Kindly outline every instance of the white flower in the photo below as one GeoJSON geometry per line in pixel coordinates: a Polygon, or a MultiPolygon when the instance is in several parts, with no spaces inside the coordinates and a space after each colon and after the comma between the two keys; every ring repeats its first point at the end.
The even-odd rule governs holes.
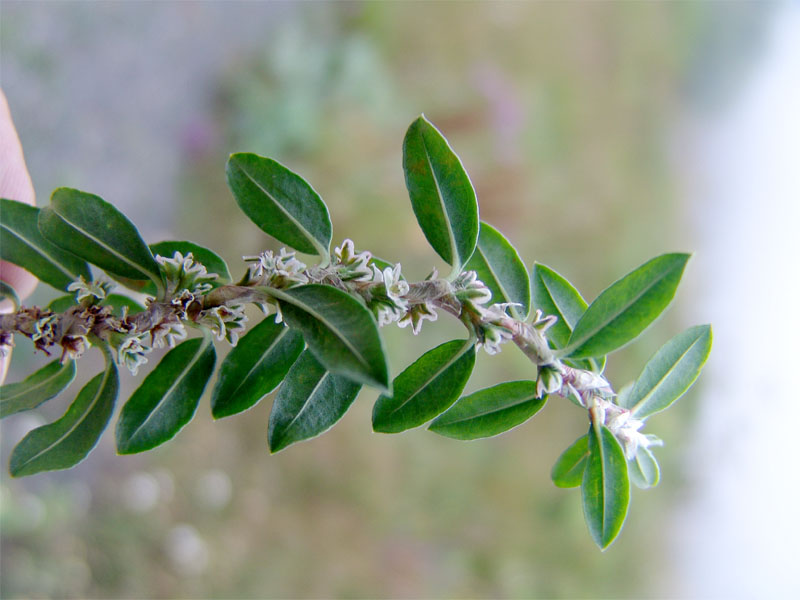
{"type": "Polygon", "coordinates": [[[501,327],[492,326],[490,325],[484,329],[484,339],[482,343],[483,347],[488,354],[493,355],[499,353],[501,349],[500,345],[514,338],[511,332],[501,327]]]}
{"type": "Polygon", "coordinates": [[[342,246],[334,248],[334,255],[337,259],[339,263],[350,266],[355,265],[365,267],[371,258],[371,253],[367,251],[356,253],[354,247],[354,243],[350,238],[344,240],[342,246]]]}
{"type": "Polygon", "coordinates": [[[117,350],[117,363],[128,368],[133,375],[136,375],[140,366],[148,361],[145,355],[150,352],[152,348],[144,344],[142,337],[132,336],[124,340],[117,350]]]}
{"type": "Polygon", "coordinates": [[[559,367],[544,365],[539,367],[537,378],[537,397],[540,398],[547,394],[556,393],[560,391],[563,385],[563,377],[559,367]]]}
{"type": "Polygon", "coordinates": [[[612,395],[612,389],[610,383],[600,374],[590,371],[576,369],[573,371],[574,375],[571,384],[578,392],[589,391],[593,391],[598,392],[602,395],[612,395]]]}
{"type": "Polygon", "coordinates": [[[151,343],[152,347],[157,348],[163,347],[165,340],[169,348],[173,348],[176,345],[177,341],[185,339],[188,335],[184,326],[178,319],[162,321],[150,330],[151,338],[151,343]]]}
{"type": "Polygon", "coordinates": [[[519,303],[508,302],[506,303],[495,303],[487,307],[478,307],[482,321],[489,322],[497,321],[511,317],[507,313],[508,308],[514,306],[523,306],[519,303]]]}
{"type": "Polygon", "coordinates": [[[558,318],[554,315],[550,315],[544,316],[541,310],[537,309],[532,320],[532,326],[536,329],[541,333],[543,333],[553,325],[557,322],[558,318]]]}
{"type": "MultiPolygon", "coordinates": [[[[400,320],[405,314],[405,309],[401,309],[387,304],[382,304],[378,307],[377,318],[379,326],[387,325],[400,320]]],[[[402,328],[405,325],[401,325],[402,328]]]]}
{"type": "Polygon", "coordinates": [[[78,279],[67,286],[67,291],[76,292],[76,300],[80,302],[87,298],[95,297],[99,301],[106,297],[108,290],[114,285],[109,282],[98,280],[87,282],[82,275],[78,279]]]}
{"type": "Polygon", "coordinates": [[[396,307],[404,311],[407,307],[407,301],[404,297],[409,291],[409,285],[406,281],[402,279],[401,272],[401,266],[398,262],[394,267],[386,267],[383,271],[383,282],[385,286],[387,295],[394,303],[396,307]]]}
{"type": "Polygon", "coordinates": [[[426,302],[425,303],[417,304],[409,308],[405,314],[399,319],[398,324],[401,328],[411,325],[414,336],[420,332],[423,320],[437,321],[438,315],[434,307],[430,303],[426,302]]]}
{"type": "Polygon", "coordinates": [[[650,441],[647,436],[638,431],[643,425],[643,422],[635,419],[631,419],[625,426],[615,429],[609,427],[623,446],[627,460],[634,458],[639,447],[646,448],[650,446],[650,441]]]}
{"type": "Polygon", "coordinates": [[[470,301],[475,305],[480,305],[485,304],[492,299],[492,293],[484,283],[477,279],[477,273],[474,271],[466,271],[458,275],[453,284],[457,291],[458,295],[470,301]]]}
{"type": "Polygon", "coordinates": [[[220,341],[227,338],[230,344],[235,346],[238,341],[238,337],[241,332],[245,330],[245,324],[248,320],[244,312],[244,305],[238,305],[228,306],[220,305],[201,312],[197,322],[208,326],[220,341]]]}

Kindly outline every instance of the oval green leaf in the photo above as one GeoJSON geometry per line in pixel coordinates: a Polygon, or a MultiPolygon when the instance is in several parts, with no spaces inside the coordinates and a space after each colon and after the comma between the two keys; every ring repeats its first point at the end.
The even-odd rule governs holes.
{"type": "Polygon", "coordinates": [[[582,495],[584,514],[591,536],[597,545],[604,550],[611,544],[620,532],[627,514],[630,492],[627,463],[622,448],[612,433],[604,426],[590,427],[588,438],[588,457],[582,480],[582,495]]]}
{"type": "Polygon", "coordinates": [[[64,312],[71,307],[77,304],[74,293],[67,295],[58,297],[54,299],[47,305],[47,309],[55,313],[60,313],[64,312]]]}
{"type": "MultiPolygon", "coordinates": [[[[172,258],[175,252],[179,252],[184,256],[191,253],[195,261],[201,263],[206,269],[208,273],[215,273],[219,276],[209,283],[214,287],[231,283],[232,279],[226,262],[221,257],[211,250],[189,241],[175,241],[169,240],[150,245],[149,248],[154,257],[158,255],[167,258],[172,258]]],[[[156,295],[156,288],[152,282],[148,282],[145,286],[138,291],[150,295],[156,295]]]]}
{"type": "Polygon", "coordinates": [[[362,386],[345,377],[332,374],[321,365],[310,351],[306,350],[300,356],[289,372],[275,399],[269,421],[268,440],[271,453],[275,453],[294,443],[316,437],[329,429],[344,415],[355,399],[362,386]]]}
{"type": "Polygon", "coordinates": [[[162,283],[159,267],[133,223],[114,206],[95,195],[69,188],[58,188],[52,193],[50,206],[40,210],[38,225],[42,235],[50,241],[74,253],[112,275],[137,280],[151,279],[160,290],[162,283]]]}
{"type": "Polygon", "coordinates": [[[15,477],[31,475],[39,472],[70,468],[82,461],[95,446],[106,427],[112,414],[119,387],[119,381],[116,366],[109,362],[105,371],[92,378],[81,390],[65,414],[55,422],[38,428],[28,433],[12,451],[9,468],[11,475],[15,477]]]}
{"type": "Polygon", "coordinates": [[[216,355],[210,336],[185,341],[167,353],[122,408],[116,428],[117,449],[119,454],[130,454],[149,450],[173,438],[193,417],[205,387],[213,372],[216,355]]]}
{"type": "Polygon", "coordinates": [[[440,345],[424,354],[396,377],[393,383],[393,396],[381,395],[375,403],[372,416],[374,432],[397,433],[426,423],[450,407],[457,399],[467,382],[475,363],[475,340],[454,340],[440,345]]]}
{"type": "Polygon", "coordinates": [[[629,469],[629,474],[632,482],[641,489],[646,489],[657,485],[660,478],[660,469],[655,457],[648,448],[639,447],[634,458],[628,461],[629,469]]]}
{"type": "Polygon", "coordinates": [[[481,221],[477,247],[464,270],[475,270],[479,280],[486,284],[492,294],[492,303],[515,303],[522,306],[510,306],[511,315],[523,321],[529,315],[531,299],[530,282],[526,268],[517,251],[500,232],[486,223],[481,221]]]}
{"type": "Polygon", "coordinates": [[[122,317],[123,309],[127,308],[127,314],[135,314],[143,311],[146,309],[133,299],[121,294],[110,294],[99,303],[103,306],[108,306],[112,307],[112,314],[118,318],[122,317]]]}
{"type": "Polygon", "coordinates": [[[420,116],[409,127],[403,143],[403,165],[406,184],[416,218],[426,238],[437,253],[451,266],[456,274],[467,263],[476,247],[479,229],[478,204],[472,184],[458,157],[453,151],[444,137],[424,116],[420,116]]]}
{"type": "Polygon", "coordinates": [[[589,439],[587,434],[579,438],[560,455],[553,467],[551,471],[551,479],[556,486],[563,488],[570,488],[577,487],[581,485],[589,453],[588,444],[589,439]]]}
{"type": "Polygon", "coordinates": [[[20,382],[3,385],[0,389],[0,419],[15,413],[32,409],[61,393],[71,383],[75,376],[76,370],[74,361],[70,360],[62,364],[58,359],[49,363],[20,382]]]}
{"type": "Polygon", "coordinates": [[[610,286],[588,307],[575,326],[563,355],[570,358],[586,358],[604,355],[623,346],[634,339],[660,315],[673,298],[689,256],[688,254],[673,253],[662,255],[647,262],[610,286]]]}
{"type": "Polygon", "coordinates": [[[389,372],[382,341],[373,315],[363,304],[345,292],[326,285],[311,284],[294,287],[287,290],[267,290],[279,299],[282,315],[289,326],[301,332],[309,348],[323,366],[332,373],[345,376],[357,382],[377,387],[382,390],[389,390],[389,372]]]}
{"type": "Polygon", "coordinates": [[[461,398],[446,411],[432,422],[428,429],[438,434],[460,440],[472,440],[501,434],[525,422],[540,410],[546,402],[546,397],[536,398],[536,383],[531,381],[512,381],[490,387],[461,398]]]}
{"type": "Polygon", "coordinates": [[[588,305],[574,286],[561,275],[552,269],[542,264],[536,263],[533,268],[532,277],[533,296],[534,306],[545,314],[557,316],[558,321],[547,330],[548,339],[559,349],[565,347],[569,340],[572,330],[586,310],[588,305]]]}
{"type": "Polygon", "coordinates": [[[249,409],[279,385],[304,348],[303,340],[300,333],[287,327],[281,323],[276,323],[274,315],[265,319],[249,331],[228,354],[221,366],[219,376],[213,391],[211,402],[212,415],[216,419],[233,415],[249,409]]]}
{"type": "MultiPolygon", "coordinates": [[[[544,265],[536,263],[533,270],[533,296],[534,306],[547,315],[553,315],[558,318],[557,322],[547,330],[547,336],[553,348],[561,349],[566,346],[572,333],[573,328],[586,310],[588,305],[574,286],[556,271],[544,265]]],[[[571,366],[601,373],[605,365],[605,356],[595,359],[565,361],[571,366]]]]}
{"type": "Polygon", "coordinates": [[[242,211],[263,231],[300,252],[328,257],[332,233],[332,227],[327,207],[314,189],[302,178],[274,160],[249,153],[238,153],[230,156],[226,169],[228,185],[242,211]]]}
{"type": "Polygon", "coordinates": [[[645,366],[630,392],[624,396],[625,407],[630,409],[636,418],[643,419],[667,408],[684,394],[696,380],[710,352],[712,341],[712,333],[710,325],[702,325],[690,328],[674,337],[658,350],[645,366]]]}
{"type": "Polygon", "coordinates": [[[26,269],[38,279],[60,290],[66,290],[67,286],[80,276],[90,281],[91,273],[88,264],[70,252],[66,251],[43,236],[38,227],[40,209],[20,202],[3,198],[0,202],[0,258],[26,269]]]}

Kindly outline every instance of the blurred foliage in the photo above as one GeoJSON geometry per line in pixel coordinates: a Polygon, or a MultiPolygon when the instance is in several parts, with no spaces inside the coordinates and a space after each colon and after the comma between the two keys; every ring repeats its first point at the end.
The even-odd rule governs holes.
{"type": "MultiPolygon", "coordinates": [[[[461,157],[477,189],[482,216],[515,243],[529,268],[536,259],[564,273],[591,300],[604,287],[651,255],[684,248],[664,137],[680,104],[700,42],[720,27],[717,8],[697,3],[345,3],[310,5],[282,15],[256,56],[239,56],[217,87],[215,121],[208,124],[220,137],[185,154],[176,234],[216,249],[229,261],[234,279],[241,274],[240,256],[276,246],[239,214],[225,184],[223,166],[229,152],[249,151],[272,156],[308,179],[331,207],[335,244],[350,236],[360,248],[402,263],[406,276],[421,280],[438,261],[415,224],[402,179],[400,148],[405,126],[422,111],[443,131],[461,157]]],[[[680,490],[680,475],[673,450],[685,441],[676,423],[692,411],[680,409],[651,428],[666,439],[662,485],[636,499],[623,537],[605,554],[598,553],[583,529],[579,494],[554,488],[547,474],[560,452],[586,429],[585,418],[566,401],[553,400],[530,424],[498,438],[465,445],[418,430],[394,437],[370,433],[370,410],[376,394],[365,390],[342,422],[324,437],[270,457],[265,444],[269,398],[248,413],[213,424],[205,404],[176,441],[145,456],[116,457],[109,439],[76,469],[12,482],[4,471],[9,449],[36,416],[13,417],[4,428],[0,523],[3,538],[1,597],[623,597],[655,593],[653,566],[668,550],[660,529],[668,525],[664,512],[680,490]]],[[[458,325],[444,316],[415,339],[397,328],[384,330],[395,374],[420,351],[460,333],[458,325]]],[[[609,374],[618,387],[635,376],[655,347],[678,329],[675,310],[636,346],[611,357],[609,374]]],[[[526,377],[531,366],[509,347],[496,357],[481,356],[467,393],[503,379],[526,377]]]]}

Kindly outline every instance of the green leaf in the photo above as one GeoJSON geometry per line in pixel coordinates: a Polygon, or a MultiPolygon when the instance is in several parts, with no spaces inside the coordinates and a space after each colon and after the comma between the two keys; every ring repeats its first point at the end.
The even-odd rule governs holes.
{"type": "Polygon", "coordinates": [[[21,305],[19,298],[16,292],[13,287],[5,282],[0,281],[0,302],[5,302],[3,301],[9,300],[13,306],[13,310],[17,310],[21,305]]]}
{"type": "Polygon", "coordinates": [[[282,314],[289,326],[301,332],[310,350],[325,368],[335,374],[342,375],[360,383],[375,386],[382,390],[389,390],[389,372],[382,341],[373,315],[364,305],[347,293],[327,285],[308,284],[281,291],[270,288],[269,292],[279,299],[282,314]]]}
{"type": "Polygon", "coordinates": [[[468,261],[476,247],[479,230],[478,203],[472,184],[458,157],[453,151],[444,137],[424,116],[420,116],[409,127],[403,143],[403,165],[406,183],[415,215],[426,238],[437,253],[449,264],[453,266],[453,272],[457,274],[468,261]]]}
{"type": "Polygon", "coordinates": [[[14,200],[0,199],[0,258],[22,267],[42,281],[59,290],[66,290],[67,286],[81,275],[87,280],[91,279],[91,273],[88,265],[78,257],[47,240],[41,233],[37,225],[40,209],[14,200]]]}
{"type": "Polygon", "coordinates": [[[250,408],[278,386],[303,350],[304,344],[300,333],[276,322],[274,315],[265,319],[249,331],[228,354],[221,366],[219,377],[214,388],[211,401],[212,415],[216,419],[236,414],[250,408]]]}
{"type": "Polygon", "coordinates": [[[490,387],[461,398],[446,411],[434,420],[428,428],[432,431],[441,435],[461,440],[472,440],[497,435],[516,427],[530,418],[544,406],[547,397],[536,398],[536,383],[531,381],[512,381],[490,387]]]}
{"type": "MultiPolygon", "coordinates": [[[[169,240],[150,245],[149,248],[154,256],[159,255],[166,258],[172,258],[175,252],[179,252],[184,256],[191,253],[195,261],[201,263],[206,269],[208,273],[216,273],[219,277],[210,283],[214,287],[231,283],[232,279],[227,265],[221,257],[209,249],[189,241],[173,241],[169,240]]],[[[154,296],[156,292],[155,286],[149,281],[141,292],[154,296]]]]}
{"type": "Polygon", "coordinates": [[[92,378],[81,390],[65,414],[55,422],[39,427],[28,433],[12,451],[9,470],[13,477],[25,476],[44,471],[70,468],[82,461],[95,446],[106,427],[112,414],[119,387],[119,381],[116,366],[108,360],[105,371],[92,378]]]}
{"type": "Polygon", "coordinates": [[[565,347],[569,340],[572,330],[586,310],[588,305],[574,286],[558,273],[545,265],[537,263],[533,267],[532,280],[534,306],[545,314],[557,316],[558,321],[547,330],[548,339],[559,349],[565,347]]]}
{"type": "Polygon", "coordinates": [[[575,326],[564,354],[568,358],[584,358],[604,355],[623,346],[635,338],[659,316],[673,298],[689,255],[676,253],[662,255],[649,261],[608,287],[588,308],[575,326]]]}
{"type": "Polygon", "coordinates": [[[373,428],[375,432],[390,433],[397,433],[423,424],[437,416],[451,406],[461,393],[473,369],[475,360],[475,341],[470,340],[454,340],[440,345],[425,353],[394,379],[393,386],[393,396],[381,395],[375,403],[373,411],[373,428]]]}
{"type": "Polygon", "coordinates": [[[630,392],[624,399],[624,407],[630,409],[636,418],[643,419],[667,408],[687,391],[697,378],[710,352],[712,341],[711,325],[701,325],[689,329],[672,338],[649,360],[630,392]]]}
{"type": "Polygon", "coordinates": [[[263,231],[301,252],[328,257],[332,233],[332,227],[327,207],[314,189],[302,178],[274,160],[249,153],[238,153],[230,156],[226,168],[228,184],[241,209],[263,231]]]}
{"type": "Polygon", "coordinates": [[[173,438],[193,417],[205,387],[213,372],[216,355],[210,336],[185,341],[167,353],[154,370],[150,372],[143,382],[122,408],[116,428],[117,449],[119,454],[130,454],[149,450],[173,438]]]}
{"type": "Polygon", "coordinates": [[[481,221],[477,247],[464,270],[475,270],[480,280],[492,291],[492,303],[517,303],[522,307],[512,306],[509,311],[515,318],[523,320],[529,315],[531,301],[530,282],[526,268],[515,249],[501,233],[486,223],[481,221]]]}
{"type": "Polygon", "coordinates": [[[55,313],[62,313],[71,307],[77,305],[77,301],[75,299],[75,293],[62,296],[60,296],[54,299],[47,305],[47,309],[55,313]]]}
{"type": "Polygon", "coordinates": [[[660,471],[659,466],[652,452],[647,448],[639,447],[634,458],[628,461],[629,471],[630,478],[635,485],[641,489],[646,489],[657,485],[660,478],[660,471]]]}
{"type": "Polygon", "coordinates": [[[111,306],[113,315],[119,318],[122,316],[123,308],[127,307],[128,311],[128,314],[135,314],[144,311],[146,307],[144,307],[134,300],[126,296],[119,294],[110,294],[99,303],[103,306],[111,306]]]}
{"type": "Polygon", "coordinates": [[[62,392],[71,383],[75,376],[76,370],[74,361],[69,360],[62,365],[58,359],[49,363],[22,381],[17,383],[7,384],[0,387],[0,419],[15,413],[32,409],[62,392]]]}
{"type": "Polygon", "coordinates": [[[604,425],[590,427],[588,438],[588,458],[582,481],[582,494],[584,514],[590,533],[596,544],[602,549],[606,549],[614,540],[620,532],[627,514],[630,492],[627,463],[622,448],[612,433],[604,425]]]}
{"type": "Polygon", "coordinates": [[[570,488],[577,487],[581,485],[589,453],[588,445],[589,441],[588,435],[584,435],[579,438],[560,455],[553,467],[551,471],[551,479],[556,486],[563,488],[570,488]]]}
{"type": "Polygon", "coordinates": [[[362,386],[344,377],[332,374],[321,365],[310,351],[306,350],[292,367],[279,391],[272,408],[268,431],[268,441],[271,452],[275,453],[294,443],[316,437],[329,429],[344,415],[355,399],[362,386]]]}
{"type": "Polygon", "coordinates": [[[163,286],[158,265],[133,223],[112,205],[95,195],[68,188],[58,188],[52,193],[50,206],[40,210],[38,225],[43,236],[52,242],[74,253],[112,275],[138,280],[151,279],[159,289],[163,286]]]}
{"type": "MultiPolygon", "coordinates": [[[[534,306],[545,314],[556,316],[559,320],[547,330],[547,336],[553,348],[560,349],[566,346],[572,333],[573,328],[586,310],[588,305],[574,286],[554,270],[544,265],[536,263],[533,270],[533,296],[534,306]]],[[[595,359],[565,361],[571,366],[601,373],[605,365],[605,356],[595,359]]]]}

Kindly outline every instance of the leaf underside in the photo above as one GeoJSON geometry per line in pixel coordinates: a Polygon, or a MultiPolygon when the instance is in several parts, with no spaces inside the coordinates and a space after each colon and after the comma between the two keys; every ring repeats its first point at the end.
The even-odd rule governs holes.
{"type": "Polygon", "coordinates": [[[523,423],[536,414],[545,405],[546,397],[537,398],[536,383],[531,381],[512,381],[490,387],[461,398],[446,411],[434,420],[428,428],[435,433],[460,440],[471,440],[493,436],[503,433],[523,423]]]}
{"type": "Polygon", "coordinates": [[[564,354],[569,358],[586,358],[604,355],[623,346],[634,339],[657,318],[673,298],[689,255],[676,253],[662,255],[649,261],[610,286],[589,306],[575,326],[564,354]]]}
{"type": "Polygon", "coordinates": [[[472,371],[475,361],[475,349],[474,340],[454,340],[440,345],[424,354],[394,379],[392,395],[381,395],[375,403],[373,411],[373,431],[384,433],[396,433],[422,425],[440,414],[452,405],[461,393],[472,371]]]}
{"type": "Polygon", "coordinates": [[[212,394],[211,405],[213,418],[221,418],[239,413],[252,407],[280,384],[303,349],[304,343],[300,333],[280,323],[276,323],[274,315],[265,319],[246,334],[230,352],[222,363],[219,376],[212,394]]]}
{"type": "Polygon", "coordinates": [[[32,475],[38,472],[71,468],[83,460],[96,445],[112,414],[119,387],[119,381],[116,366],[108,363],[106,370],[96,376],[83,387],[65,414],[55,422],[38,428],[28,433],[12,451],[9,469],[13,477],[32,475]]]}
{"type": "Polygon", "coordinates": [[[122,408],[116,428],[117,451],[121,454],[130,454],[149,450],[173,438],[193,417],[205,387],[213,372],[216,355],[209,336],[187,340],[169,351],[149,374],[122,408]]]}
{"type": "Polygon", "coordinates": [[[598,427],[590,427],[588,438],[588,457],[582,480],[582,495],[585,518],[591,535],[596,544],[604,550],[614,541],[621,529],[627,514],[630,491],[627,463],[621,446],[609,429],[602,425],[598,427]]]}
{"type": "Polygon", "coordinates": [[[331,428],[345,413],[354,401],[362,386],[344,377],[330,373],[319,363],[311,352],[306,350],[300,356],[289,372],[276,397],[269,420],[268,441],[271,453],[277,452],[294,443],[316,437],[331,428]]]}
{"type": "Polygon", "coordinates": [[[690,328],[674,337],[658,350],[645,366],[641,374],[625,398],[625,407],[631,409],[634,416],[642,419],[667,408],[684,394],[696,380],[710,352],[712,341],[712,334],[710,325],[702,325],[690,328]]]}
{"type": "Polygon", "coordinates": [[[62,392],[74,379],[76,372],[75,361],[69,360],[62,365],[60,360],[54,360],[32,374],[21,382],[3,385],[0,389],[0,418],[23,411],[33,409],[62,392]]]}
{"type": "Polygon", "coordinates": [[[348,377],[357,382],[373,386],[383,390],[389,389],[389,372],[382,340],[374,316],[363,304],[345,292],[329,286],[317,284],[308,284],[273,293],[278,297],[283,317],[289,326],[301,332],[308,347],[322,365],[331,372],[348,377]]]}

